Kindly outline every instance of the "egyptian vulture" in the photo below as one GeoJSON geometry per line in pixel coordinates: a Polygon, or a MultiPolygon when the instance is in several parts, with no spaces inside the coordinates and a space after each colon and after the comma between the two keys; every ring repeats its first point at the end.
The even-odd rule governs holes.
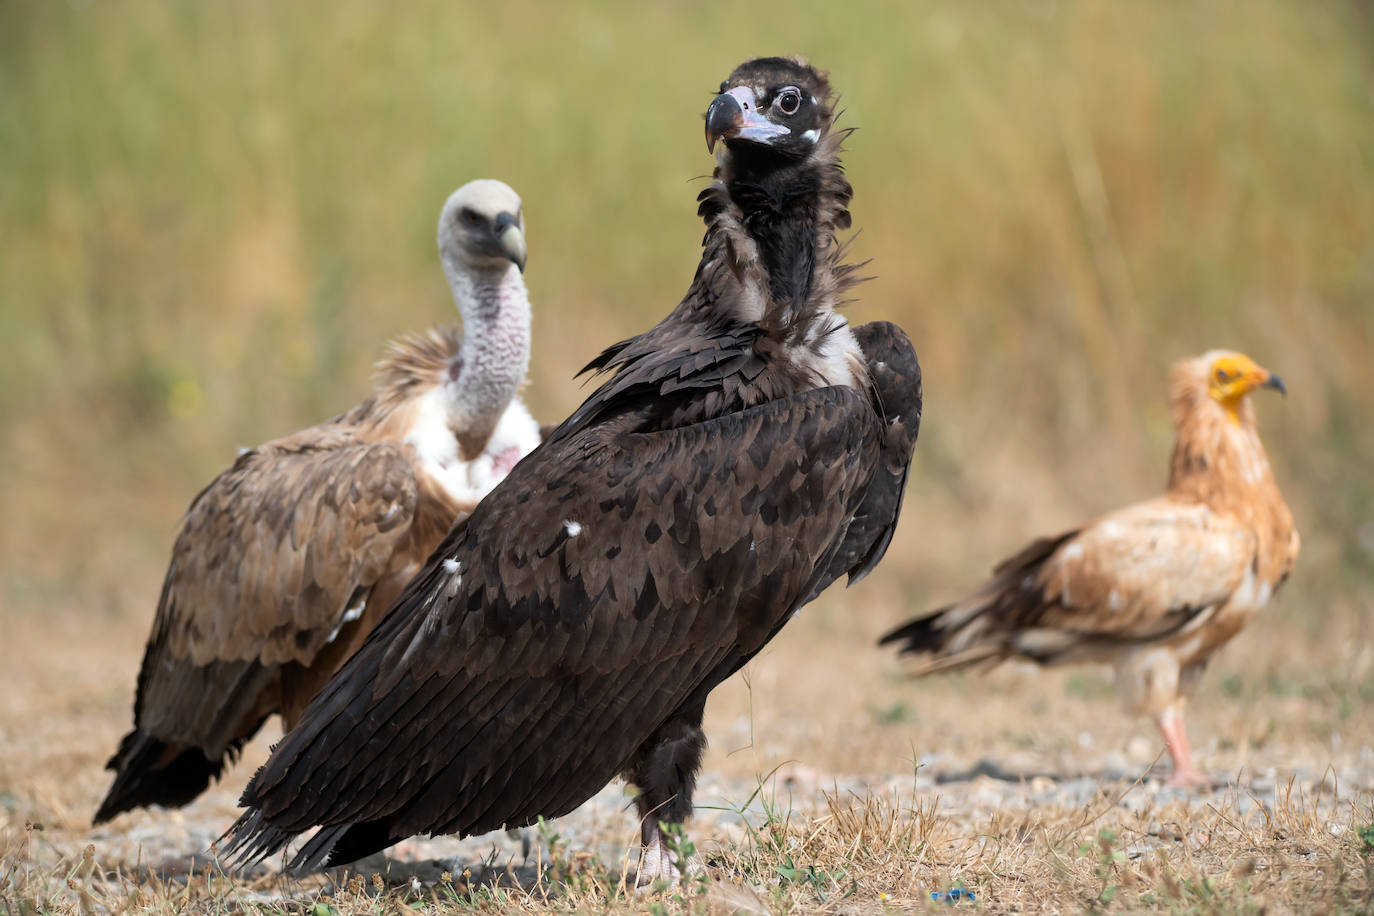
{"type": "Polygon", "coordinates": [[[880,640],[922,657],[912,673],[916,676],[1019,658],[1047,666],[1097,660],[1115,664],[1121,696],[1131,710],[1151,715],[1158,725],[1174,764],[1170,783],[1181,785],[1209,782],[1193,766],[1182,712],[1210,657],[1250,621],[1288,577],[1299,551],[1299,538],[1259,439],[1250,391],[1262,386],[1286,392],[1281,379],[1237,352],[1215,351],[1175,364],[1171,376],[1171,409],[1177,436],[1165,495],[1112,512],[1075,530],[1035,541],[997,566],[991,579],[969,597],[895,629],[880,640]]]}
{"type": "Polygon", "coordinates": [[[879,562],[893,534],[920,419],[921,391],[917,357],[903,331],[883,322],[852,329],[835,310],[854,278],[835,233],[848,227],[851,190],[837,158],[845,131],[835,130],[827,77],[799,60],[767,58],[744,63],[722,84],[705,117],[708,149],[720,142],[713,180],[697,199],[706,230],[700,262],[685,298],[656,327],[606,350],[587,367],[610,376],[451,533],[363,647],[324,689],[246,789],[225,851],[246,862],[278,852],[301,833],[320,826],[288,863],[296,870],[349,862],[416,833],[473,835],[569,813],[620,774],[633,785],[642,827],[641,883],[677,871],[659,831],[688,817],[705,738],[701,727],[706,696],[757,653],[806,601],[843,573],[855,581],[879,562]]]}
{"type": "Polygon", "coordinates": [[[399,340],[379,365],[372,397],[335,419],[246,451],[193,500],[181,522],[139,676],[132,729],[107,765],[117,774],[94,822],[142,805],[180,806],[197,797],[273,713],[281,713],[285,729],[294,725],[311,697],[353,652],[457,519],[463,516],[539,442],[539,429],[516,395],[528,367],[531,314],[521,273],[526,255],[520,198],[499,181],[478,180],[455,191],[442,209],[438,229],[438,250],[464,324],[399,340]]]}

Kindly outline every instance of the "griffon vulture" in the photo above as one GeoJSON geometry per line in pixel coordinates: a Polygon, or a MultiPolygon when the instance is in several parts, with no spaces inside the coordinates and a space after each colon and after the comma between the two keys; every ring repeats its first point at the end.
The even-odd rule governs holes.
{"type": "Polygon", "coordinates": [[[247,788],[226,851],[246,861],[273,854],[306,830],[321,827],[292,858],[293,869],[348,862],[415,834],[475,834],[569,813],[620,774],[633,784],[642,825],[641,882],[676,872],[659,827],[687,819],[703,747],[702,714],[708,693],[758,652],[805,602],[842,574],[859,579],[881,559],[896,523],[920,417],[921,389],[916,355],[902,330],[883,322],[852,329],[835,310],[854,278],[835,233],[848,227],[851,190],[838,159],[844,131],[836,130],[826,75],[795,59],[767,58],[744,63],[725,80],[705,116],[708,149],[720,144],[713,182],[698,196],[706,230],[700,262],[685,298],[653,329],[609,348],[588,366],[610,377],[451,533],[363,647],[321,692],[247,788]]]}
{"type": "Polygon", "coordinates": [[[246,451],[193,500],[180,525],[138,681],[133,727],[108,765],[117,775],[94,821],[143,805],[182,806],[197,797],[273,713],[281,713],[285,728],[292,727],[311,698],[356,648],[459,517],[463,516],[539,442],[539,429],[516,395],[528,367],[531,315],[522,275],[526,254],[520,198],[502,182],[479,179],[455,191],[442,209],[437,232],[441,261],[463,320],[463,331],[448,327],[397,341],[378,368],[374,396],[336,419],[246,451]]]}
{"type": "Polygon", "coordinates": [[[1172,412],[1177,434],[1165,495],[1112,512],[1078,529],[1035,541],[997,566],[992,579],[967,598],[897,628],[880,640],[923,657],[912,673],[921,675],[1018,658],[1046,665],[1102,660],[1116,665],[1119,690],[1129,708],[1155,718],[1172,758],[1174,785],[1206,782],[1193,764],[1183,721],[1183,709],[1212,654],[1240,631],[1286,580],[1299,552],[1299,538],[1260,441],[1249,393],[1259,386],[1285,391],[1282,380],[1240,353],[1216,351],[1174,365],[1171,389],[1172,412]]]}

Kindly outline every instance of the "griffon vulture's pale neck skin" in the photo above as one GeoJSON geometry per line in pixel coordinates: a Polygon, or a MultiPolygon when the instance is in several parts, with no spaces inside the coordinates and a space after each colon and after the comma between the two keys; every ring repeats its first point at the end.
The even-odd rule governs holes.
{"type": "Polygon", "coordinates": [[[470,460],[480,453],[528,372],[531,341],[531,309],[519,267],[507,261],[495,265],[463,263],[464,254],[447,245],[441,233],[441,259],[463,322],[463,339],[457,360],[452,364],[444,390],[449,423],[459,440],[462,459],[470,460]]]}

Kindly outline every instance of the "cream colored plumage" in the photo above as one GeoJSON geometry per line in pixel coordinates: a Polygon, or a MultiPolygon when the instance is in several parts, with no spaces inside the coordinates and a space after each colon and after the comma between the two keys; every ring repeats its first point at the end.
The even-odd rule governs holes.
{"type": "Polygon", "coordinates": [[[1165,495],[1109,513],[1076,530],[1034,542],[996,567],[993,578],[968,598],[901,626],[884,637],[882,643],[901,643],[901,651],[923,656],[912,671],[916,676],[1015,657],[1052,665],[1103,660],[1117,666],[1119,688],[1128,707],[1156,719],[1173,759],[1176,784],[1203,781],[1192,762],[1182,720],[1183,708],[1210,657],[1250,621],[1288,577],[1299,550],[1299,539],[1258,436],[1249,391],[1262,386],[1284,389],[1281,380],[1238,352],[1215,351],[1176,364],[1171,375],[1171,405],[1177,436],[1165,495]]]}

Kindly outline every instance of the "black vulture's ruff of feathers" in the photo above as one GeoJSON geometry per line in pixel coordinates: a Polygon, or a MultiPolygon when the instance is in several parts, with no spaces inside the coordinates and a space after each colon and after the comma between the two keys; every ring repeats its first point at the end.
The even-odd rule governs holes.
{"type": "Polygon", "coordinates": [[[760,650],[799,607],[843,574],[857,579],[878,563],[894,529],[921,415],[920,370],[902,330],[882,322],[851,329],[833,310],[855,278],[835,233],[849,227],[850,186],[837,159],[845,131],[834,131],[826,77],[798,60],[769,58],[743,64],[728,78],[716,103],[743,98],[771,119],[761,146],[717,117],[725,149],[698,209],[707,227],[700,264],[684,300],[655,328],[608,348],[587,367],[609,377],[452,532],[364,646],[314,701],[299,727],[287,734],[242,796],[249,810],[230,829],[226,852],[248,862],[274,854],[314,825],[321,828],[292,858],[293,869],[347,862],[416,833],[474,834],[568,813],[620,774],[635,785],[646,850],[662,850],[658,824],[686,819],[705,737],[700,727],[707,694],[760,650]],[[777,114],[796,102],[796,117],[777,114]]]}

